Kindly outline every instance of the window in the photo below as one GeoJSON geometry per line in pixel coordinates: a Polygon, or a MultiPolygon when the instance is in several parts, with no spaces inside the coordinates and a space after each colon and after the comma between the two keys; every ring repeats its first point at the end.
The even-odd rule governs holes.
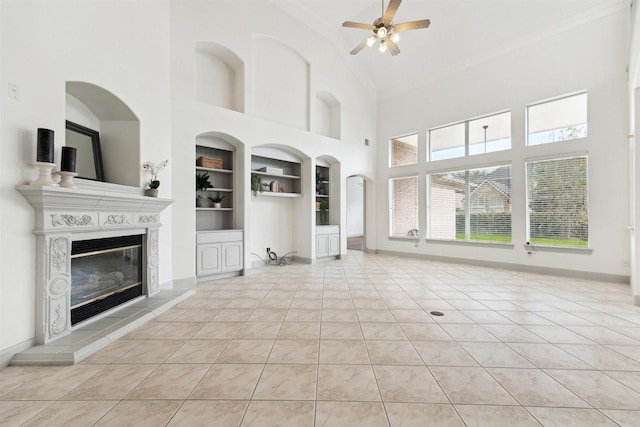
{"type": "Polygon", "coordinates": [[[587,156],[528,162],[527,167],[528,230],[528,241],[532,244],[572,247],[588,247],[588,179],[587,156]]]}
{"type": "Polygon", "coordinates": [[[418,180],[416,176],[413,177],[397,178],[389,180],[390,202],[390,236],[395,237],[418,237],[418,180]]]}
{"type": "Polygon", "coordinates": [[[394,138],[390,140],[390,166],[392,167],[418,163],[418,134],[412,134],[401,137],[394,138]]]}
{"type": "Polygon", "coordinates": [[[511,243],[511,165],[505,165],[487,168],[456,171],[428,175],[428,221],[429,237],[433,239],[477,241],[511,243]]]}
{"type": "Polygon", "coordinates": [[[532,105],[527,108],[528,138],[528,145],[530,146],[587,137],[587,93],[580,94],[566,97],[532,105]]]}
{"type": "Polygon", "coordinates": [[[467,156],[511,149],[511,112],[504,112],[433,129],[429,130],[429,160],[433,161],[467,156]]]}

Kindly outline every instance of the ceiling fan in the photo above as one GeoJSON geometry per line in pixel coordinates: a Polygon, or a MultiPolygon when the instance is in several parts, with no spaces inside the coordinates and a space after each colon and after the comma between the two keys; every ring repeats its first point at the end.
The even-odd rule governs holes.
{"type": "Polygon", "coordinates": [[[425,19],[397,24],[393,24],[392,20],[402,0],[390,0],[386,10],[384,10],[384,0],[382,0],[382,16],[375,20],[373,24],[364,24],[350,21],[346,21],[341,25],[345,27],[369,30],[374,33],[366,39],[352,50],[350,54],[354,55],[361,51],[366,46],[372,47],[376,41],[380,40],[379,49],[380,52],[390,51],[391,55],[394,56],[400,53],[397,43],[399,39],[399,32],[404,31],[424,28],[428,28],[430,24],[430,19],[425,19]]]}

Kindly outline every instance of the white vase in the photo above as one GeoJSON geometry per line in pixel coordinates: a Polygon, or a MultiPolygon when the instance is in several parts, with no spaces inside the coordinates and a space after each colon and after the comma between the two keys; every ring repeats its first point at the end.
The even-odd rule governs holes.
{"type": "Polygon", "coordinates": [[[213,203],[213,208],[217,208],[215,209],[221,208],[221,203],[213,203]]]}
{"type": "Polygon", "coordinates": [[[147,189],[145,189],[145,196],[150,197],[158,197],[158,189],[156,188],[153,189],[149,188],[147,189]]]}

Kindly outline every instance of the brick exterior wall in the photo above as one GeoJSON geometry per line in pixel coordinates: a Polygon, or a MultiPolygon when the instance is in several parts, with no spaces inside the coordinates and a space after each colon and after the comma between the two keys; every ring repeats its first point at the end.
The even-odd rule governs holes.
{"type": "Polygon", "coordinates": [[[417,177],[411,177],[392,180],[393,186],[393,205],[392,236],[405,237],[410,229],[418,228],[418,182],[417,177]]]}
{"type": "Polygon", "coordinates": [[[417,163],[417,145],[409,144],[401,140],[395,139],[391,141],[392,153],[391,151],[392,159],[392,166],[397,166],[409,164],[413,164],[417,163]]]}

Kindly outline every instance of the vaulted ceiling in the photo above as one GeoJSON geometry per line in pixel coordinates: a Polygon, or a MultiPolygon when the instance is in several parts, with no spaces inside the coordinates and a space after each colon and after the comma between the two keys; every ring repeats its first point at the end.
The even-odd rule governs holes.
{"type": "MultiPolygon", "coordinates": [[[[394,19],[396,23],[428,18],[432,21],[430,28],[403,32],[398,43],[401,53],[394,57],[388,53],[380,53],[376,47],[366,48],[353,57],[348,52],[372,34],[366,30],[343,28],[341,23],[348,20],[370,24],[382,15],[383,4],[382,0],[270,0],[276,5],[328,38],[343,52],[354,67],[381,99],[464,68],[492,59],[499,55],[577,26],[594,22],[599,18],[629,7],[630,0],[403,0],[394,19]]],[[[389,0],[384,0],[385,9],[389,0]]]]}

